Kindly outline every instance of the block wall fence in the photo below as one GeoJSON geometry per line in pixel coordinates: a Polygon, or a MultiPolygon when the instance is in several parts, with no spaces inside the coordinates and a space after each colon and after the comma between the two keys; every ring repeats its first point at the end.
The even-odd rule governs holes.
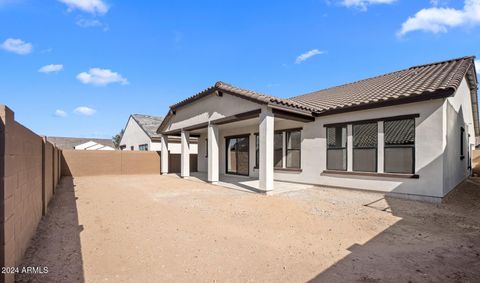
{"type": "MultiPolygon", "coordinates": [[[[2,267],[15,267],[19,265],[31,239],[34,235],[42,216],[46,214],[48,205],[60,180],[61,167],[60,163],[61,151],[42,137],[15,121],[14,112],[4,105],[0,105],[0,195],[1,205],[0,220],[1,224],[0,231],[0,261],[2,267]]],[[[14,274],[2,274],[0,282],[14,282],[14,274]]]]}

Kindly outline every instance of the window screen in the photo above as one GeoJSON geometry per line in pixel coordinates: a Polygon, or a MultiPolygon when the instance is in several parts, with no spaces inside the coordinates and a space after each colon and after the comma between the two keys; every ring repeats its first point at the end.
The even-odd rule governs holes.
{"type": "Polygon", "coordinates": [[[278,132],[274,134],[274,167],[278,167],[280,168],[284,166],[282,166],[283,150],[283,132],[278,132]]]}
{"type": "Polygon", "coordinates": [[[415,138],[415,119],[411,119],[393,120],[384,122],[384,136],[385,142],[384,163],[384,171],[388,173],[407,173],[414,174],[415,138]]]}
{"type": "Polygon", "coordinates": [[[372,172],[377,172],[377,154],[378,132],[378,125],[376,121],[371,123],[359,124],[353,124],[353,171],[372,172]]]}
{"type": "Polygon", "coordinates": [[[259,168],[259,136],[257,133],[255,136],[255,168],[259,168]]]}
{"type": "Polygon", "coordinates": [[[286,167],[289,168],[300,168],[301,158],[301,132],[299,131],[287,131],[286,134],[286,167]]]}
{"type": "Polygon", "coordinates": [[[327,170],[340,170],[347,171],[347,131],[346,126],[340,126],[336,127],[327,127],[327,170]]]}

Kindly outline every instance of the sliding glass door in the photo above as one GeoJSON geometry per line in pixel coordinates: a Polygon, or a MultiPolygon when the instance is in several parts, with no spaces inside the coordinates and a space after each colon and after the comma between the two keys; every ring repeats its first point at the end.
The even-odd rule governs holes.
{"type": "Polygon", "coordinates": [[[226,137],[226,173],[231,174],[249,176],[249,135],[244,136],[226,137]]]}

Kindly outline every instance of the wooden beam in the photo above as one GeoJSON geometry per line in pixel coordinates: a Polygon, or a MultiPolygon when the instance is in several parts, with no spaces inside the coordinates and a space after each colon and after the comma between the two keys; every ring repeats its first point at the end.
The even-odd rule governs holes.
{"type": "Polygon", "coordinates": [[[241,113],[226,117],[218,119],[211,121],[212,124],[219,125],[246,120],[258,117],[261,112],[261,109],[258,109],[254,110],[241,113]]]}
{"type": "Polygon", "coordinates": [[[274,115],[276,118],[280,118],[302,122],[306,122],[306,123],[315,121],[315,117],[310,116],[301,114],[299,113],[290,112],[278,109],[273,108],[272,110],[274,115]]]}

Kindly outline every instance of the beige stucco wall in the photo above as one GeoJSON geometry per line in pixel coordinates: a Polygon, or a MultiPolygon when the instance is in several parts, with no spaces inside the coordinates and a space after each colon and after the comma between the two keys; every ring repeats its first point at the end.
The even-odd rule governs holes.
{"type": "MultiPolygon", "coordinates": [[[[131,146],[133,146],[133,150],[139,150],[139,145],[146,144],[148,145],[148,151],[161,151],[161,142],[157,141],[152,141],[149,137],[132,117],[130,117],[121,140],[120,145],[124,145],[126,146],[125,150],[131,150],[131,146]]],[[[179,142],[169,142],[168,147],[170,153],[175,154],[181,154],[181,146],[179,142]]],[[[197,144],[192,143],[190,149],[192,154],[197,154],[197,144]]]]}
{"type": "Polygon", "coordinates": [[[232,115],[249,111],[259,109],[260,105],[256,103],[231,95],[225,93],[222,97],[216,96],[212,94],[194,102],[179,109],[170,121],[164,131],[168,131],[175,130],[190,126],[225,117],[232,116],[232,115]]]}
{"type": "Polygon", "coordinates": [[[64,150],[62,153],[62,176],[83,176],[106,175],[149,174],[160,174],[160,153],[149,151],[88,151],[64,150]]]}
{"type": "Polygon", "coordinates": [[[444,156],[444,175],[443,173],[444,185],[443,194],[445,195],[449,192],[470,175],[469,164],[469,158],[475,145],[475,138],[470,91],[468,87],[467,81],[463,79],[455,95],[446,99],[444,105],[444,113],[445,117],[444,122],[446,130],[446,135],[447,145],[444,156]],[[465,156],[464,160],[460,158],[460,130],[463,126],[465,130],[464,148],[465,156]],[[469,133],[470,139],[467,138],[469,133]]]}

